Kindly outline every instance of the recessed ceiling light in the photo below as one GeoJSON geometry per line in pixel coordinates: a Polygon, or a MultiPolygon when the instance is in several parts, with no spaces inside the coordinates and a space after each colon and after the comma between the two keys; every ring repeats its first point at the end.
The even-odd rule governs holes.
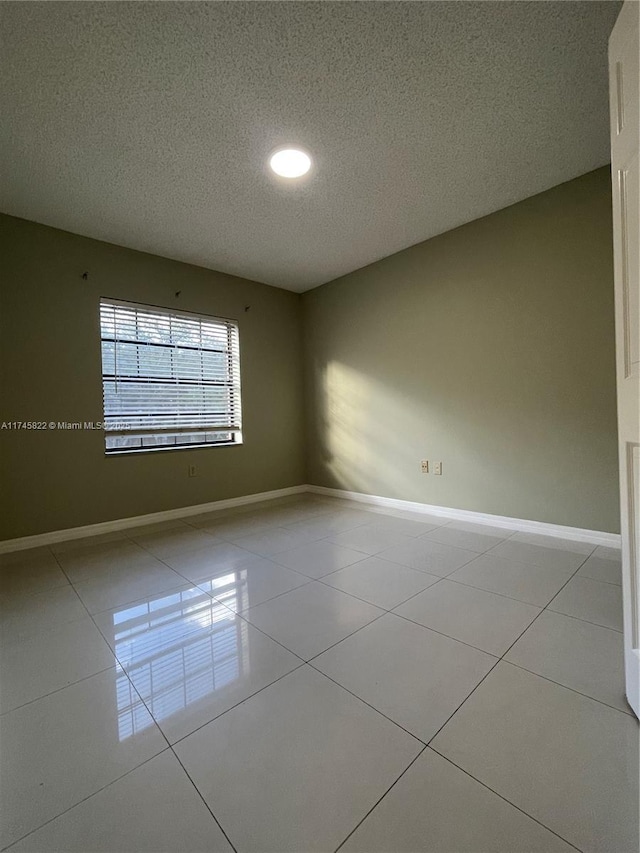
{"type": "Polygon", "coordinates": [[[311,159],[308,154],[300,149],[294,148],[285,148],[277,151],[270,157],[269,164],[274,173],[282,177],[289,178],[295,178],[300,177],[307,173],[311,167],[311,159]]]}

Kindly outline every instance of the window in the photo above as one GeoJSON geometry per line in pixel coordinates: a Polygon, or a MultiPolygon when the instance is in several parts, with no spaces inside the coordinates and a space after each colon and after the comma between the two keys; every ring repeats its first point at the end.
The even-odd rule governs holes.
{"type": "Polygon", "coordinates": [[[102,299],[100,305],[105,440],[107,453],[238,443],[242,442],[238,326],[234,321],[135,304],[102,299]]]}

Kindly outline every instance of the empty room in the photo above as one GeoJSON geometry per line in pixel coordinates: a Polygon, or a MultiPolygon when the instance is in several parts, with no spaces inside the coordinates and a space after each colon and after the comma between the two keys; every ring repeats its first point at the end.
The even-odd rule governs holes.
{"type": "Polygon", "coordinates": [[[202,0],[198,2],[8,2],[0,2],[0,485],[0,851],[32,853],[638,853],[640,670],[640,3],[636,0],[415,0],[202,0]]]}

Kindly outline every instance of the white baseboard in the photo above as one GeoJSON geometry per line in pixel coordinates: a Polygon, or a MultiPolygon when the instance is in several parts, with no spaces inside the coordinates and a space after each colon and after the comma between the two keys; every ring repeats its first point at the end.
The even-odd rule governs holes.
{"type": "Polygon", "coordinates": [[[621,538],[619,534],[565,526],[523,519],[507,517],[472,511],[426,504],[319,486],[310,485],[306,488],[312,493],[340,498],[369,505],[375,507],[428,514],[442,517],[451,520],[463,521],[520,531],[545,535],[610,547],[621,547],[621,538]]]}
{"type": "Polygon", "coordinates": [[[307,492],[309,488],[306,484],[281,489],[169,510],[55,531],[7,540],[0,541],[0,554],[76,539],[132,528],[152,523],[187,517],[204,513],[290,496],[307,492]]]}
{"type": "Polygon", "coordinates": [[[390,498],[307,484],[196,505],[39,534],[7,540],[0,541],[0,554],[127,529],[149,524],[196,515],[309,492],[348,500],[383,509],[390,509],[435,515],[452,521],[456,520],[557,537],[611,547],[620,547],[620,535],[611,533],[501,516],[390,498]]]}

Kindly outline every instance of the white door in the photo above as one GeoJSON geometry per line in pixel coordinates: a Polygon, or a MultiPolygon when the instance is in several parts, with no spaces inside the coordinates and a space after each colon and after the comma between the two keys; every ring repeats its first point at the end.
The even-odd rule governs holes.
{"type": "Polygon", "coordinates": [[[613,196],[616,346],[616,357],[623,583],[625,667],[627,698],[636,715],[640,717],[640,216],[640,181],[639,162],[640,140],[640,61],[639,38],[640,3],[636,0],[625,0],[609,42],[609,70],[611,117],[611,149],[613,196]]]}

